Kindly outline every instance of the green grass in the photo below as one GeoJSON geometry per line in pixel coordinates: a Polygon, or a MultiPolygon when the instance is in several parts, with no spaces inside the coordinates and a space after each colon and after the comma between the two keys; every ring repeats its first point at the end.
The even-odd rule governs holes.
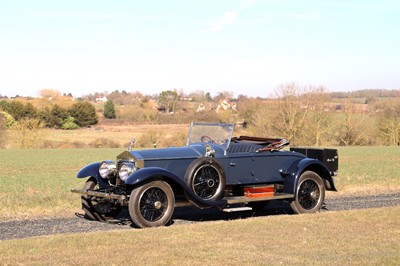
{"type": "MultiPolygon", "coordinates": [[[[0,177],[1,182],[0,191],[0,220],[20,218],[28,218],[34,216],[71,215],[80,210],[79,196],[70,192],[70,188],[74,187],[81,188],[85,181],[75,177],[77,172],[84,166],[92,162],[107,159],[113,159],[125,149],[35,149],[28,150],[8,149],[0,149],[1,166],[0,177]]],[[[380,193],[400,191],[400,174],[398,170],[400,163],[400,147],[344,147],[339,149],[339,174],[336,178],[336,184],[340,193],[328,193],[328,196],[358,193],[380,193]]]]}
{"type": "Polygon", "coordinates": [[[396,191],[400,191],[400,174],[399,170],[400,162],[400,147],[380,147],[339,147],[339,174],[336,178],[336,183],[339,189],[343,193],[361,192],[362,193],[380,193],[396,191]]]}
{"type": "Polygon", "coordinates": [[[68,191],[71,187],[80,187],[84,184],[84,180],[80,180],[75,177],[80,168],[92,162],[107,159],[115,159],[116,155],[123,149],[57,149],[7,150],[0,150],[1,165],[0,178],[1,182],[0,191],[0,218],[17,218],[30,217],[33,215],[52,215],[56,214],[65,215],[69,215],[73,214],[73,210],[79,210],[79,196],[68,191]]]}
{"type": "Polygon", "coordinates": [[[287,215],[260,217],[241,220],[209,222],[158,228],[124,230],[78,234],[45,236],[26,239],[0,241],[0,260],[2,265],[28,264],[33,265],[176,265],[397,265],[400,260],[400,235],[398,218],[400,214],[400,207],[336,212],[327,212],[308,215],[287,215]]]}

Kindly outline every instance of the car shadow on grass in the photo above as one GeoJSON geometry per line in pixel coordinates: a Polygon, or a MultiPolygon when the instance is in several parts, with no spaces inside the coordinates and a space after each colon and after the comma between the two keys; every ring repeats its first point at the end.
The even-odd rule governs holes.
{"type": "Polygon", "coordinates": [[[269,203],[266,207],[262,208],[258,208],[251,210],[232,212],[225,212],[217,208],[204,209],[200,209],[195,207],[186,207],[176,208],[176,209],[172,217],[172,223],[183,223],[196,222],[207,221],[232,220],[245,219],[253,217],[258,217],[274,215],[290,215],[294,213],[287,202],[279,201],[274,201],[269,203]]]}
{"type": "MultiPolygon", "coordinates": [[[[182,207],[175,208],[171,221],[166,226],[195,223],[199,222],[216,221],[224,221],[244,219],[255,217],[261,217],[275,215],[290,215],[294,214],[293,210],[290,207],[289,203],[282,201],[271,201],[266,207],[243,211],[233,212],[225,212],[217,208],[201,209],[194,206],[182,207]]],[[[131,227],[136,228],[136,227],[131,220],[127,209],[123,209],[119,215],[114,220],[108,221],[108,223],[122,225],[128,225],[131,227]]]]}

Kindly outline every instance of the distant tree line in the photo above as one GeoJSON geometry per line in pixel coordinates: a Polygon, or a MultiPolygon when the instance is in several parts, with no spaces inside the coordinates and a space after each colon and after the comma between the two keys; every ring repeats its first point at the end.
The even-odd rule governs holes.
{"type": "Polygon", "coordinates": [[[334,98],[334,94],[327,92],[325,88],[320,86],[302,87],[294,83],[281,85],[277,90],[276,99],[268,101],[250,100],[242,101],[239,113],[244,120],[249,131],[256,135],[283,137],[289,140],[292,145],[319,146],[333,145],[337,146],[366,145],[400,145],[400,97],[376,100],[367,104],[357,98],[345,98],[340,101],[334,98]]]}
{"type": "Polygon", "coordinates": [[[97,124],[98,122],[98,117],[95,108],[91,103],[84,101],[75,103],[69,108],[65,108],[57,104],[53,104],[50,108],[47,104],[43,109],[39,109],[29,102],[23,103],[17,100],[6,101],[2,100],[0,103],[0,109],[5,117],[6,113],[8,120],[11,119],[18,123],[24,120],[30,120],[34,119],[40,121],[45,127],[61,129],[74,129],[80,127],[85,127],[97,124]]]}
{"type": "Polygon", "coordinates": [[[301,86],[295,83],[287,83],[277,88],[273,98],[252,98],[240,94],[236,99],[231,92],[220,92],[214,97],[203,91],[198,91],[187,94],[173,90],[162,91],[159,95],[145,96],[138,92],[115,91],[109,94],[96,94],[85,96],[79,101],[74,102],[70,99],[67,105],[54,100],[62,95],[50,90],[42,91],[42,104],[32,101],[0,100],[0,129],[19,129],[23,135],[21,128],[26,127],[32,133],[35,129],[43,127],[62,129],[72,129],[94,125],[99,122],[98,113],[103,113],[105,119],[111,119],[108,123],[121,124],[125,123],[186,124],[194,121],[236,123],[241,126],[241,133],[269,137],[282,137],[288,139],[292,145],[318,146],[357,145],[400,145],[400,90],[368,90],[349,93],[330,93],[322,86],[301,86]],[[222,99],[226,99],[237,104],[237,108],[216,112],[217,106],[222,99]],[[96,97],[107,96],[108,101],[104,103],[96,103],[96,97]],[[200,110],[199,106],[205,107],[200,110]]]}
{"type": "Polygon", "coordinates": [[[376,89],[363,89],[365,90],[360,90],[348,92],[334,92],[330,93],[333,99],[334,98],[344,99],[347,98],[363,98],[367,100],[365,103],[369,103],[368,101],[372,99],[387,98],[399,98],[400,96],[400,90],[396,90],[376,89]]]}

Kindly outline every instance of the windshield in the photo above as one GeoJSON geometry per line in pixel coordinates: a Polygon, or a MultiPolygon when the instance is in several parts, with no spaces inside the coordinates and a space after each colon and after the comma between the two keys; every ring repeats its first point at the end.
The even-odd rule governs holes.
{"type": "Polygon", "coordinates": [[[188,145],[195,143],[212,143],[222,145],[226,149],[229,145],[232,136],[234,125],[232,124],[219,124],[197,123],[192,123],[189,133],[187,144],[188,145]]]}

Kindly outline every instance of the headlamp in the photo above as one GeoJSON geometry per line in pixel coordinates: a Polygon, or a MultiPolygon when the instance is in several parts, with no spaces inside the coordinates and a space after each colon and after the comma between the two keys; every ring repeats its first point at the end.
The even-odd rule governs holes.
{"type": "Polygon", "coordinates": [[[125,182],[130,174],[136,171],[136,167],[134,163],[130,162],[124,162],[120,167],[119,172],[119,176],[121,180],[125,182]]]}
{"type": "Polygon", "coordinates": [[[110,176],[114,175],[114,173],[117,167],[115,163],[113,161],[109,160],[105,161],[104,161],[100,164],[99,171],[100,176],[104,179],[108,178],[110,176]]]}

